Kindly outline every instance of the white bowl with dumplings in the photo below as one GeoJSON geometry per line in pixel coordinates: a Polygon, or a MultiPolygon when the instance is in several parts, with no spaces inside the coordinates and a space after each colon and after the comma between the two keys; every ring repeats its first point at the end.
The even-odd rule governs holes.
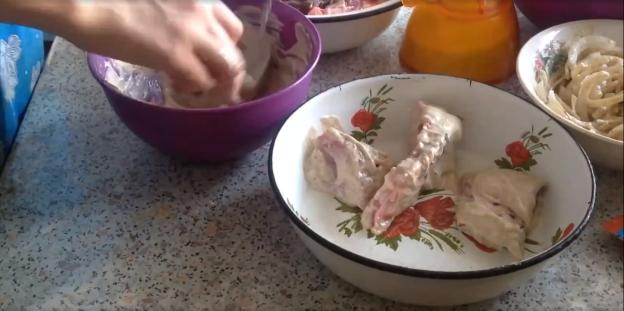
{"type": "Polygon", "coordinates": [[[623,84],[621,51],[624,39],[623,24],[622,20],[606,20],[584,20],[565,23],[546,29],[532,37],[522,48],[517,59],[517,74],[522,86],[531,99],[551,116],[571,130],[574,136],[587,152],[592,162],[603,167],[619,170],[624,168],[624,147],[621,136],[622,130],[622,84],[623,84]],[[600,78],[605,72],[609,74],[605,76],[616,89],[606,90],[602,87],[598,94],[594,91],[605,81],[600,78]],[[609,57],[619,53],[619,59],[606,64],[600,63],[599,58],[609,57]],[[602,116],[596,118],[608,104],[612,111],[602,116]],[[595,49],[603,50],[602,55],[591,56],[595,49]],[[559,76],[558,72],[570,72],[569,76],[559,76]],[[603,39],[596,39],[596,35],[612,41],[612,45],[603,39]],[[605,52],[610,49],[619,49],[619,52],[605,52]],[[590,95],[579,94],[583,89],[590,90],[585,92],[590,95]],[[614,104],[614,97],[620,98],[619,103],[614,104]],[[573,57],[568,57],[572,49],[579,52],[572,53],[573,57]],[[576,98],[572,108],[572,94],[576,98]],[[605,96],[611,96],[611,103],[605,96]],[[595,75],[586,79],[590,73],[595,75]]]}
{"type": "Polygon", "coordinates": [[[317,259],[344,280],[367,292],[403,303],[436,306],[460,305],[493,298],[526,282],[547,264],[556,264],[557,255],[579,237],[592,214],[595,198],[595,180],[592,167],[585,153],[566,129],[542,110],[520,98],[490,86],[464,79],[435,75],[401,74],[379,76],[353,81],[330,89],[310,99],[287,119],[273,141],[269,157],[269,173],[273,190],[301,240],[317,259]],[[332,122],[341,124],[345,141],[358,141],[383,151],[387,160],[395,164],[409,154],[410,129],[414,122],[411,111],[420,99],[461,119],[462,138],[454,145],[457,176],[485,169],[526,174],[545,182],[526,228],[515,257],[503,248],[493,249],[467,234],[458,220],[460,196],[448,191],[436,190],[421,192],[416,203],[395,218],[385,232],[375,233],[362,227],[362,209],[312,187],[304,170],[304,162],[310,159],[309,144],[312,128],[320,129],[322,117],[333,116],[332,122]]]}

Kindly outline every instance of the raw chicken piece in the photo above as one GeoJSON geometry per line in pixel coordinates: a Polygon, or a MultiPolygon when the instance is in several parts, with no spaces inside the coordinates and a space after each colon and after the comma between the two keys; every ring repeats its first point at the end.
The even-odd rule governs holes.
{"type": "MultiPolygon", "coordinates": [[[[422,187],[423,190],[431,190],[435,189],[448,190],[454,193],[457,193],[458,187],[456,173],[456,165],[455,148],[454,144],[448,144],[445,149],[444,152],[438,161],[432,166],[428,172],[424,183],[422,187]]],[[[422,110],[418,108],[413,110],[413,114],[412,119],[414,120],[413,125],[410,131],[410,147],[413,151],[418,146],[419,142],[418,136],[421,130],[422,114],[422,110]]]]}
{"type": "Polygon", "coordinates": [[[402,213],[405,209],[415,204],[422,188],[426,181],[427,175],[434,164],[440,159],[446,148],[461,139],[461,121],[455,116],[448,113],[442,109],[428,105],[420,100],[415,107],[415,114],[419,116],[418,134],[413,142],[413,152],[395,167],[385,176],[383,184],[365,208],[361,218],[362,224],[365,229],[369,229],[376,234],[381,234],[389,227],[395,217],[402,213]]]}
{"type": "Polygon", "coordinates": [[[489,201],[478,198],[461,197],[456,199],[455,214],[460,230],[469,235],[482,244],[495,249],[505,248],[516,258],[521,259],[524,252],[524,243],[526,236],[525,230],[521,226],[513,217],[507,208],[493,204],[489,201]]]}
{"type": "Polygon", "coordinates": [[[487,169],[479,172],[467,174],[460,181],[462,196],[457,200],[455,209],[457,222],[460,230],[470,235],[479,242],[489,247],[497,249],[506,248],[514,258],[519,260],[523,258],[524,252],[524,245],[527,229],[531,224],[536,203],[536,196],[545,184],[541,179],[522,172],[509,169],[487,169]]]}
{"type": "Polygon", "coordinates": [[[532,175],[509,169],[488,169],[476,173],[466,174],[462,179],[461,183],[464,193],[487,200],[492,203],[504,206],[510,209],[513,214],[520,220],[522,225],[527,226],[532,222],[533,212],[536,205],[536,198],[538,193],[545,185],[544,181],[532,175]]]}
{"type": "Polygon", "coordinates": [[[388,171],[392,164],[387,154],[377,150],[371,146],[358,141],[343,131],[338,119],[334,117],[323,117],[321,121],[323,131],[320,135],[313,129],[310,134],[309,144],[304,161],[304,172],[306,180],[316,190],[330,194],[347,204],[363,208],[383,182],[383,177],[388,171]]]}
{"type": "Polygon", "coordinates": [[[281,0],[284,2],[296,8],[306,15],[329,15],[355,11],[364,9],[379,4],[385,0],[281,0]]]}

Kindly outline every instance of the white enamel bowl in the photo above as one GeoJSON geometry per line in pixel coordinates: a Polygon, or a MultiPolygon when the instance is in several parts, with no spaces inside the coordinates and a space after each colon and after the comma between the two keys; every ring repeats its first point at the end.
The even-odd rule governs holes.
{"type": "Polygon", "coordinates": [[[388,0],[379,4],[363,10],[354,11],[340,14],[319,16],[315,15],[306,15],[315,25],[320,33],[323,53],[333,53],[348,50],[358,47],[375,38],[385,31],[392,23],[395,19],[402,5],[401,0],[388,0]]]}
{"type": "Polygon", "coordinates": [[[274,139],[269,158],[269,172],[274,191],[302,241],[319,260],[340,277],[365,291],[400,302],[424,305],[454,305],[470,303],[494,297],[527,281],[577,238],[586,225],[594,207],[595,183],[592,167],[582,149],[562,126],[537,107],[517,97],[496,88],[464,79],[432,75],[386,75],[357,80],[328,90],[311,99],[289,117],[274,139]],[[422,217],[403,218],[398,234],[369,238],[358,226],[358,208],[343,206],[329,196],[312,190],[305,181],[302,167],[304,143],[310,127],[319,125],[320,117],[330,114],[337,115],[348,130],[360,138],[365,130],[368,139],[374,139],[373,145],[388,152],[395,161],[405,156],[410,107],[420,98],[443,108],[463,119],[464,138],[458,146],[459,173],[499,165],[524,167],[548,182],[542,202],[536,211],[535,226],[529,236],[525,258],[516,262],[504,251],[494,251],[478,246],[456,229],[451,213],[451,224],[444,209],[454,203],[444,192],[426,195],[416,207],[422,217]],[[529,156],[519,151],[522,147],[530,150],[529,156]],[[365,117],[372,112],[373,119],[365,117]]]}
{"type": "Polygon", "coordinates": [[[536,84],[536,71],[537,61],[550,43],[554,41],[558,41],[563,43],[576,36],[592,34],[598,34],[608,37],[617,42],[618,46],[622,47],[624,38],[623,27],[624,23],[620,20],[583,20],[561,24],[547,29],[532,37],[522,48],[517,59],[517,75],[525,91],[537,105],[541,107],[550,115],[572,130],[574,136],[587,152],[591,160],[597,165],[621,171],[624,167],[624,146],[622,142],[592,132],[578,125],[550,109],[548,105],[538,96],[535,90],[536,84]]]}

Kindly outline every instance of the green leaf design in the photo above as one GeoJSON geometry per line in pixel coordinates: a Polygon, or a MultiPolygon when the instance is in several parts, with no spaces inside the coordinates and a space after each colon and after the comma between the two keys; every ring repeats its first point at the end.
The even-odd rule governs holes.
{"type": "Polygon", "coordinates": [[[384,117],[380,117],[377,115],[375,115],[375,119],[373,124],[372,129],[377,129],[377,130],[381,129],[381,123],[387,119],[384,117]]]}
{"type": "Polygon", "coordinates": [[[388,84],[385,84],[378,90],[377,95],[379,95],[386,89],[387,85],[388,84]]]}
{"type": "Polygon", "coordinates": [[[445,191],[444,189],[429,189],[427,190],[422,190],[419,194],[419,196],[425,196],[433,194],[440,192],[445,191]]]}
{"type": "Polygon", "coordinates": [[[381,95],[386,95],[393,90],[393,87],[390,87],[384,91],[381,95]]]}
{"type": "Polygon", "coordinates": [[[547,133],[543,135],[542,138],[546,138],[552,136],[552,133],[547,133]]]}
{"type": "Polygon", "coordinates": [[[525,162],[525,163],[520,166],[520,168],[526,171],[530,171],[530,168],[538,163],[537,162],[535,159],[531,158],[530,159],[525,162]]]}
{"type": "Polygon", "coordinates": [[[370,137],[377,137],[378,135],[379,134],[375,131],[371,131],[367,133],[367,136],[370,137]]]}
{"type": "Polygon", "coordinates": [[[539,134],[540,136],[545,133],[548,129],[548,127],[544,127],[543,129],[538,132],[538,136],[539,134]]]}
{"type": "Polygon", "coordinates": [[[353,130],[350,135],[358,141],[363,141],[365,139],[366,135],[361,131],[357,130],[353,130]]]}
{"type": "Polygon", "coordinates": [[[548,75],[552,75],[552,73],[559,71],[561,67],[567,60],[567,54],[563,52],[558,52],[555,54],[550,56],[545,63],[546,71],[548,75]]]}
{"type": "Polygon", "coordinates": [[[552,245],[556,244],[559,240],[561,236],[562,232],[561,228],[558,228],[555,234],[551,239],[552,245]]]}
{"type": "Polygon", "coordinates": [[[429,232],[431,235],[445,243],[449,247],[456,252],[457,252],[461,249],[461,245],[458,245],[445,234],[439,231],[430,228],[429,232]]]}
{"type": "Polygon", "coordinates": [[[390,248],[395,251],[396,251],[398,247],[398,243],[402,240],[400,235],[396,236],[397,237],[388,238],[382,235],[377,235],[375,238],[377,245],[382,244],[389,247],[390,248]]]}
{"type": "Polygon", "coordinates": [[[525,244],[532,245],[539,245],[540,243],[529,238],[526,238],[525,240],[525,244]]]}
{"type": "Polygon", "coordinates": [[[527,132],[523,133],[521,137],[523,138],[527,138],[530,134],[530,132],[529,131],[525,131],[527,132]]]}
{"type": "Polygon", "coordinates": [[[415,233],[415,234],[407,236],[408,238],[413,240],[420,241],[421,237],[421,233],[420,230],[415,233]]]}
{"type": "Polygon", "coordinates": [[[385,102],[381,101],[377,103],[371,108],[371,112],[375,114],[379,114],[381,108],[384,103],[385,102]]]}
{"type": "Polygon", "coordinates": [[[428,246],[431,251],[432,249],[433,251],[434,247],[431,241],[427,238],[423,236],[420,237],[420,242],[421,242],[427,246],[428,246]]]}
{"type": "MultiPolygon", "coordinates": [[[[382,99],[378,97],[373,97],[369,99],[369,103],[372,104],[377,104],[381,103],[382,99]]],[[[372,108],[371,111],[373,110],[372,108]]]]}
{"type": "Polygon", "coordinates": [[[359,232],[364,229],[363,228],[361,221],[361,214],[356,214],[353,218],[352,216],[353,222],[352,220],[351,228],[355,233],[359,232]]]}
{"type": "Polygon", "coordinates": [[[337,231],[344,233],[347,237],[351,237],[352,234],[360,232],[363,228],[361,224],[361,214],[356,214],[351,217],[339,223],[337,226],[339,230],[337,231]]]}
{"type": "Polygon", "coordinates": [[[504,158],[498,159],[500,160],[495,160],[495,163],[499,168],[504,169],[512,169],[513,167],[513,166],[509,160],[503,157],[504,158]]]}
{"type": "Polygon", "coordinates": [[[336,200],[340,205],[336,210],[343,212],[356,214],[360,214],[361,213],[361,209],[359,207],[355,206],[351,206],[337,199],[336,200]]]}
{"type": "Polygon", "coordinates": [[[422,233],[430,237],[431,240],[435,242],[438,247],[441,251],[444,251],[444,249],[442,245],[440,243],[436,238],[436,237],[431,234],[430,231],[426,230],[420,230],[422,233]]]}
{"type": "Polygon", "coordinates": [[[375,235],[371,230],[367,230],[367,238],[369,239],[375,237],[375,235]]]}
{"type": "Polygon", "coordinates": [[[530,147],[529,150],[530,151],[541,149],[546,149],[550,150],[549,144],[539,143],[530,147]]]}
{"type": "Polygon", "coordinates": [[[344,225],[339,227],[339,232],[343,232],[347,237],[351,237],[352,233],[352,232],[348,227],[347,229],[346,225],[344,225]]]}
{"type": "Polygon", "coordinates": [[[368,101],[369,97],[367,95],[363,100],[361,104],[361,106],[365,107],[368,101]]]}
{"type": "Polygon", "coordinates": [[[531,135],[529,138],[529,140],[533,143],[539,143],[539,138],[537,136],[531,135]]]}

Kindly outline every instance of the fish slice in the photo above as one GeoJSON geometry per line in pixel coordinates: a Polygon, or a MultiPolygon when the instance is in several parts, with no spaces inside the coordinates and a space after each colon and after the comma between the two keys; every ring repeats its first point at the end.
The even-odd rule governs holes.
{"type": "Polygon", "coordinates": [[[246,65],[246,75],[243,87],[243,96],[247,99],[251,99],[256,96],[258,92],[267,71],[271,56],[272,47],[271,42],[267,37],[267,26],[272,8],[272,0],[265,0],[261,15],[260,26],[258,30],[250,29],[245,30],[247,34],[244,39],[244,44],[246,48],[243,52],[245,57],[246,65]]]}

